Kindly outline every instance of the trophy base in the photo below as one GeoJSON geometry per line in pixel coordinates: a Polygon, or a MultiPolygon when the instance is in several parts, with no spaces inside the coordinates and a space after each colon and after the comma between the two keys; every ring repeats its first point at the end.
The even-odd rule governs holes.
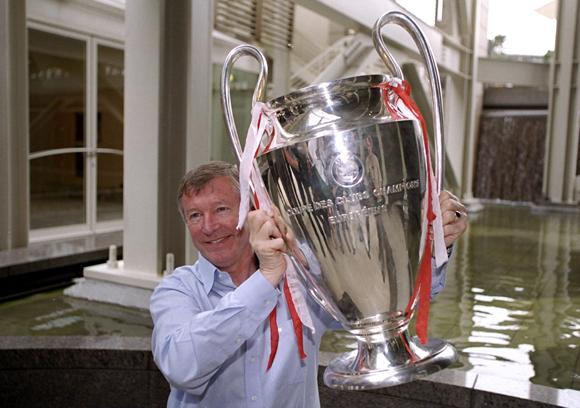
{"type": "Polygon", "coordinates": [[[346,390],[367,390],[388,387],[410,382],[443,369],[456,361],[458,357],[457,352],[453,346],[441,339],[430,339],[427,344],[421,344],[417,337],[410,337],[406,330],[393,338],[388,338],[378,343],[368,343],[358,340],[358,350],[346,353],[331,361],[324,374],[324,383],[331,388],[346,390]]]}

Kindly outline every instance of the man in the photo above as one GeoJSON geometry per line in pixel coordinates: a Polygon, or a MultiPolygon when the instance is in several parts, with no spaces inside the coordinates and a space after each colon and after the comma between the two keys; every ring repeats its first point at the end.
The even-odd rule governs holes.
{"type": "MultiPolygon", "coordinates": [[[[319,403],[317,382],[318,348],[324,331],[338,323],[306,295],[315,330],[304,328],[304,350],[307,356],[303,361],[299,358],[290,313],[281,291],[281,281],[287,265],[282,254],[286,249],[282,231],[287,231],[279,215],[271,216],[260,210],[249,212],[244,230],[236,230],[240,197],[237,168],[225,162],[211,162],[185,175],[178,191],[178,204],[194,244],[201,255],[195,265],[179,267],[155,289],[151,299],[151,311],[154,322],[152,349],[156,364],[171,384],[168,407],[318,407],[319,403]],[[279,329],[279,344],[271,369],[266,370],[270,349],[270,327],[268,317],[277,306],[277,325],[279,329]]],[[[451,195],[443,192],[441,200],[447,246],[451,245],[466,228],[466,209],[451,195]]]]}

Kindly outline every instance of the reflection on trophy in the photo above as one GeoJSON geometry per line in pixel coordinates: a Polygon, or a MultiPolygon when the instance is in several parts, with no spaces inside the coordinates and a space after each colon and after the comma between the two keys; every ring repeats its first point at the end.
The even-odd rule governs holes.
{"type": "MultiPolygon", "coordinates": [[[[433,195],[437,196],[440,190],[443,165],[441,94],[439,77],[432,53],[419,27],[407,16],[397,11],[382,15],[372,31],[375,48],[393,75],[360,76],[313,85],[264,103],[264,114],[271,126],[261,139],[256,161],[261,176],[274,204],[280,209],[285,220],[293,229],[304,257],[293,259],[301,281],[312,296],[357,339],[358,349],[338,357],[326,369],[324,380],[329,387],[348,389],[372,389],[404,383],[445,368],[456,360],[457,354],[452,346],[442,340],[432,339],[423,342],[408,332],[408,325],[417,304],[418,275],[422,262],[431,262],[428,220],[430,175],[427,140],[418,120],[403,107],[397,90],[403,79],[402,71],[384,44],[380,30],[387,23],[399,24],[411,34],[425,60],[430,79],[434,111],[435,155],[433,195]]],[[[229,132],[239,158],[241,149],[232,115],[228,79],[234,62],[242,55],[251,55],[260,62],[262,70],[253,100],[261,101],[264,95],[267,67],[265,58],[257,48],[245,44],[234,49],[226,60],[222,77],[222,98],[229,132]]]]}

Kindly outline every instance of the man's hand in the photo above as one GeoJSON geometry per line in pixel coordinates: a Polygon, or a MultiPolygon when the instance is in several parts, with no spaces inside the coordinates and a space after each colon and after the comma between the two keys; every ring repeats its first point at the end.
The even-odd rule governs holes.
{"type": "Polygon", "coordinates": [[[467,227],[468,219],[466,208],[462,204],[459,199],[449,192],[445,190],[441,192],[439,197],[443,223],[444,237],[446,247],[450,246],[463,234],[467,227]]]}
{"type": "Polygon", "coordinates": [[[279,211],[275,208],[274,215],[270,216],[263,210],[255,210],[248,213],[246,224],[250,234],[250,243],[259,261],[259,269],[263,276],[274,286],[279,283],[286,269],[286,262],[283,255],[287,250],[285,242],[283,238],[287,232],[286,226],[280,215],[279,211]]]}

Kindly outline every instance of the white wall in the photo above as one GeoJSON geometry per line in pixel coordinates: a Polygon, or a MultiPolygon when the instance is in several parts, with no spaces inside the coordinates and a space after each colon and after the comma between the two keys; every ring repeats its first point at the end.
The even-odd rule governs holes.
{"type": "Polygon", "coordinates": [[[43,23],[56,27],[60,27],[90,35],[96,35],[103,38],[119,41],[123,41],[125,36],[124,17],[124,8],[117,5],[112,1],[105,3],[92,0],[26,0],[28,21],[43,23]]]}

